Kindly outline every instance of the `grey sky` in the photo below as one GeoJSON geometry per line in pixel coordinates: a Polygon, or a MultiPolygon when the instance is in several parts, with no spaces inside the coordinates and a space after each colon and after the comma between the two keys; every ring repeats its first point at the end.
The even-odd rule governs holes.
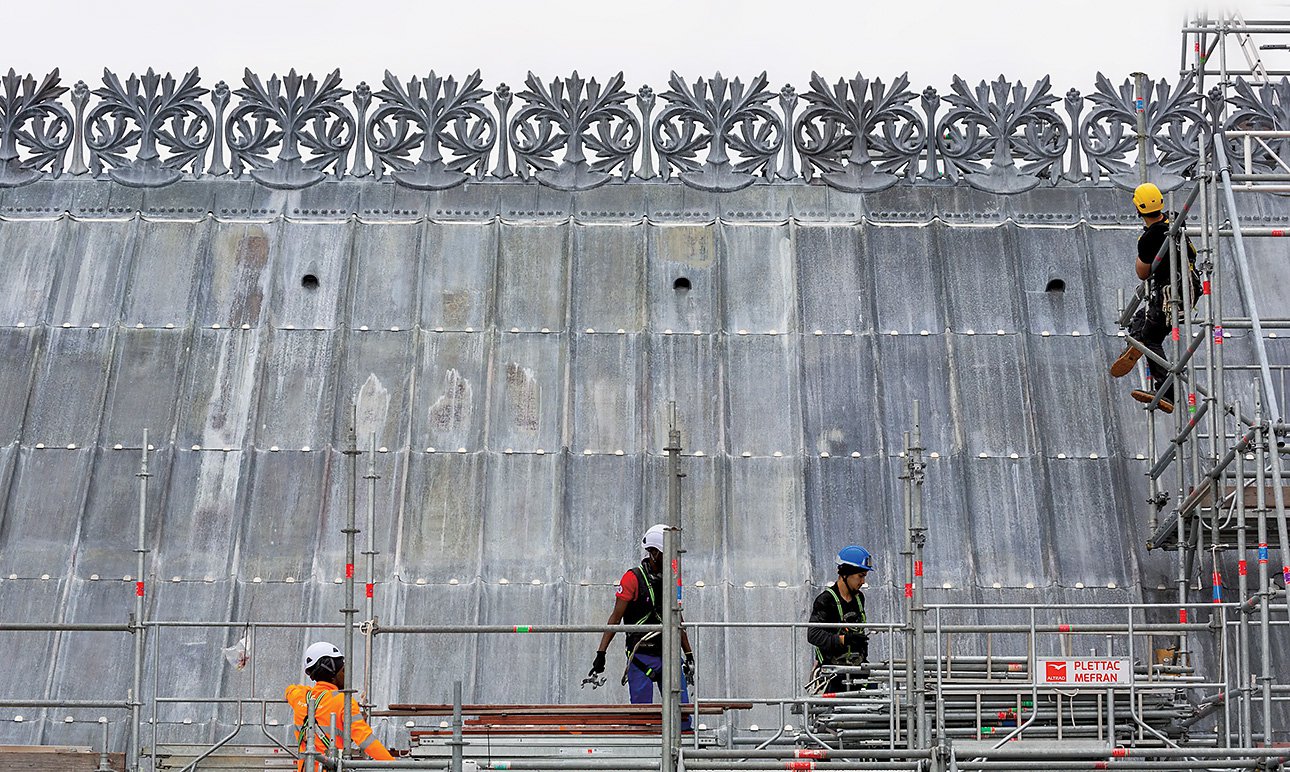
{"type": "MultiPolygon", "coordinates": [[[[1049,73],[1059,94],[1072,86],[1088,93],[1099,70],[1119,81],[1138,68],[1158,77],[1176,78],[1181,45],[1180,27],[1189,6],[1178,0],[1035,0],[866,2],[862,0],[707,2],[703,0],[658,0],[628,4],[566,0],[456,0],[452,2],[362,2],[323,0],[297,4],[247,0],[207,3],[140,0],[122,4],[72,0],[57,4],[10,0],[3,14],[7,28],[0,65],[38,74],[59,65],[65,78],[96,83],[105,65],[120,73],[200,67],[205,83],[240,80],[243,66],[264,75],[289,69],[318,72],[338,67],[350,87],[362,79],[375,84],[387,68],[404,77],[427,72],[462,75],[479,67],[489,88],[501,81],[517,87],[529,69],[547,79],[577,71],[603,79],[622,69],[631,88],[643,83],[663,87],[672,69],[690,79],[717,71],[748,78],[766,69],[773,87],[789,82],[803,89],[813,69],[831,81],[860,72],[887,80],[907,70],[915,87],[934,85],[944,91],[955,72],[974,82],[1004,74],[1028,82],[1049,73]],[[52,14],[76,22],[50,28],[52,14]]],[[[1245,3],[1246,15],[1285,15],[1284,3],[1245,3]]]]}

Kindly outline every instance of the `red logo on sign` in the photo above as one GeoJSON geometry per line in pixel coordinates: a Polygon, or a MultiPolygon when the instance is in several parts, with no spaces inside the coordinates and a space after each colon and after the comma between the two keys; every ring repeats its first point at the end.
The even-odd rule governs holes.
{"type": "Polygon", "coordinates": [[[1067,679],[1067,664],[1064,662],[1046,662],[1046,682],[1065,682],[1067,679]]]}

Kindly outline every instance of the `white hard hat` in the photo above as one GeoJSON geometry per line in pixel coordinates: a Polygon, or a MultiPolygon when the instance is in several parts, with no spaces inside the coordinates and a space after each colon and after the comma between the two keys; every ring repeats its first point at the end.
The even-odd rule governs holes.
{"type": "Polygon", "coordinates": [[[642,539],[643,548],[653,548],[662,552],[664,545],[664,533],[667,527],[663,524],[656,524],[647,530],[642,539]]]}
{"type": "Polygon", "coordinates": [[[330,657],[343,659],[343,655],[339,648],[330,642],[320,641],[309,645],[305,651],[303,658],[303,670],[307,672],[310,669],[321,659],[325,657],[330,657]]]}

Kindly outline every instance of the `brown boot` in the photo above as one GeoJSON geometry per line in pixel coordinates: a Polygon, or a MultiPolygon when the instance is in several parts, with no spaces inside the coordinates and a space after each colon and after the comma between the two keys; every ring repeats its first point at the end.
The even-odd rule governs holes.
{"type": "Polygon", "coordinates": [[[1143,354],[1140,350],[1132,346],[1128,346],[1122,354],[1115,360],[1110,368],[1110,375],[1117,378],[1122,377],[1130,373],[1143,354]]]}
{"type": "MultiPolygon", "coordinates": [[[[1145,404],[1150,404],[1155,398],[1155,393],[1138,389],[1133,389],[1131,395],[1134,399],[1145,404]]],[[[1162,397],[1158,402],[1158,406],[1160,410],[1167,414],[1171,414],[1174,409],[1173,403],[1168,399],[1162,397]]]]}

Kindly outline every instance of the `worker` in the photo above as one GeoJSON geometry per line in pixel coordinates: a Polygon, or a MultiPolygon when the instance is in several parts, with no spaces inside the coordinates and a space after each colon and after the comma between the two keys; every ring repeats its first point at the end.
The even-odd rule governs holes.
{"type": "MultiPolygon", "coordinates": [[[[294,684],[287,687],[285,694],[287,702],[293,708],[298,747],[301,757],[296,766],[297,772],[303,772],[306,763],[303,757],[307,749],[309,712],[312,707],[317,734],[315,749],[320,756],[341,745],[345,729],[344,712],[345,696],[341,691],[345,684],[345,661],[342,652],[333,644],[326,642],[315,642],[306,649],[303,659],[304,674],[315,682],[312,688],[301,684],[294,684]],[[331,735],[333,720],[338,734],[331,735]]],[[[350,738],[353,745],[373,760],[391,760],[394,758],[375,736],[369,725],[363,720],[355,702],[352,712],[353,720],[350,724],[350,738]]],[[[319,770],[319,766],[315,764],[312,769],[319,770]]]]}
{"type": "MultiPolygon", "coordinates": [[[[616,602],[606,624],[615,625],[624,622],[635,625],[658,625],[662,623],[663,583],[663,539],[666,526],[659,524],[648,529],[642,539],[643,558],[639,564],[625,572],[616,588],[616,602]]],[[[622,682],[629,686],[630,699],[633,704],[648,704],[653,702],[655,683],[662,689],[662,636],[656,632],[626,634],[627,662],[622,682]]],[[[681,629],[681,644],[684,656],[680,683],[682,704],[688,702],[688,683],[694,677],[694,657],[686,631],[681,629]]],[[[605,670],[605,654],[616,632],[608,630],[603,633],[588,679],[596,678],[605,670]]],[[[688,728],[688,716],[682,728],[688,728]]]]}
{"type": "MultiPolygon", "coordinates": [[[[1144,304],[1136,311],[1129,323],[1128,334],[1163,360],[1164,356],[1163,341],[1172,331],[1170,299],[1172,295],[1170,263],[1168,259],[1162,259],[1153,273],[1152,266],[1168,234],[1170,223],[1163,210],[1163,196],[1158,187],[1151,183],[1143,183],[1134,190],[1133,203],[1143,222],[1143,231],[1138,237],[1135,267],[1137,279],[1147,282],[1147,293],[1144,304]]],[[[1174,406],[1174,383],[1164,384],[1169,374],[1166,368],[1148,357],[1148,367],[1152,381],[1151,390],[1135,389],[1130,393],[1138,402],[1151,403],[1160,394],[1158,405],[1164,413],[1172,413],[1174,406]]],[[[1110,367],[1112,377],[1121,377],[1131,372],[1143,352],[1130,344],[1110,367]]],[[[1193,302],[1200,296],[1202,286],[1194,265],[1196,251],[1189,238],[1185,239],[1186,255],[1186,277],[1191,283],[1191,298],[1193,302]]]]}
{"type": "MultiPolygon", "coordinates": [[[[837,556],[837,579],[815,598],[809,618],[810,623],[866,623],[864,597],[861,590],[872,567],[872,557],[864,547],[849,545],[840,550],[837,556]]],[[[823,668],[830,665],[860,666],[868,660],[868,637],[862,628],[813,628],[808,628],[807,641],[816,649],[811,691],[818,693],[831,693],[845,690],[846,673],[830,673],[823,668]]]]}

